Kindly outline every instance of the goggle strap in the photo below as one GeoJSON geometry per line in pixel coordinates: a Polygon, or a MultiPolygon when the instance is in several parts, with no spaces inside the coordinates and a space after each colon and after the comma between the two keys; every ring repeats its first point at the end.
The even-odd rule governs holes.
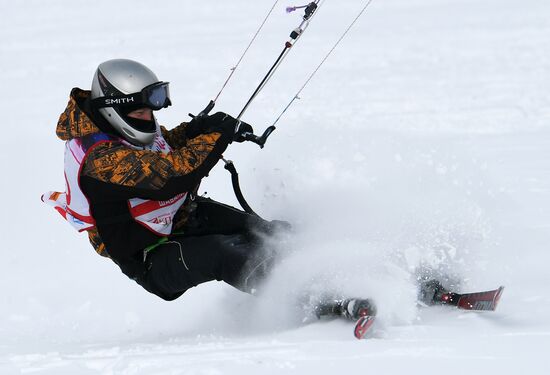
{"type": "Polygon", "coordinates": [[[171,105],[169,94],[168,82],[158,82],[144,88],[141,92],[126,95],[98,97],[92,100],[93,105],[98,108],[141,105],[156,110],[167,107],[171,105]],[[153,106],[150,102],[150,96],[155,89],[165,90],[166,96],[165,101],[162,106],[153,106]]]}

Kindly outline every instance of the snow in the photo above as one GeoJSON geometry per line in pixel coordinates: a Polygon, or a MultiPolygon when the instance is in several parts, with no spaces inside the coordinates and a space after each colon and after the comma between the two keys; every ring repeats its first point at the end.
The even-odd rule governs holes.
{"type": "MultiPolygon", "coordinates": [[[[297,233],[277,244],[289,254],[267,285],[264,298],[249,297],[217,282],[192,289],[176,302],[163,302],[127,280],[111,262],[96,255],[83,235],[78,234],[38,198],[43,192],[63,188],[63,146],[53,131],[72,87],[89,88],[94,68],[105,59],[124,57],[142,61],[170,84],[174,106],[158,113],[159,122],[174,126],[201,109],[213,98],[271,5],[272,1],[98,1],[92,2],[0,0],[1,109],[6,137],[0,138],[3,206],[1,219],[0,374],[252,374],[366,372],[396,374],[518,373],[543,374],[550,344],[548,251],[550,220],[550,3],[545,0],[437,0],[376,0],[285,116],[263,150],[252,144],[234,144],[225,156],[236,163],[247,200],[265,217],[291,220],[297,233]],[[326,289],[376,298],[380,314],[369,340],[355,341],[349,322],[335,321],[301,324],[299,314],[289,306],[303,290],[314,294],[326,289]],[[506,287],[499,309],[493,313],[473,313],[444,308],[422,309],[415,305],[414,274],[420,265],[453,274],[463,292],[506,287]]],[[[243,118],[259,131],[270,125],[364,3],[356,0],[326,1],[309,28],[276,75],[243,118]]],[[[217,109],[237,114],[297,23],[300,15],[283,13],[287,3],[281,3],[218,102],[217,109]]],[[[219,164],[201,187],[210,197],[236,205],[227,173],[219,164]]]]}

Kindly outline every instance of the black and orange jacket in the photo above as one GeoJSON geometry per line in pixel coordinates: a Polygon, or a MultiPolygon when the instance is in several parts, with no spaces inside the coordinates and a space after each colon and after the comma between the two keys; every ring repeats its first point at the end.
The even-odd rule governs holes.
{"type": "MultiPolygon", "coordinates": [[[[190,138],[186,136],[187,123],[183,123],[171,131],[161,126],[162,135],[174,151],[167,154],[146,150],[137,150],[118,142],[106,142],[94,147],[84,161],[80,176],[80,185],[90,204],[90,211],[96,222],[96,227],[88,232],[90,241],[98,253],[109,256],[119,264],[132,259],[138,259],[143,256],[143,249],[158,242],[160,237],[134,221],[129,211],[128,200],[132,198],[159,200],[167,200],[180,193],[193,191],[218,161],[232,139],[232,130],[222,128],[190,138]]],[[[67,107],[60,117],[56,129],[57,136],[65,141],[99,132],[116,134],[107,122],[90,107],[90,92],[76,88],[71,91],[70,100],[67,107]]],[[[185,222],[186,203],[181,207],[176,216],[173,231],[177,231],[185,222]]]]}

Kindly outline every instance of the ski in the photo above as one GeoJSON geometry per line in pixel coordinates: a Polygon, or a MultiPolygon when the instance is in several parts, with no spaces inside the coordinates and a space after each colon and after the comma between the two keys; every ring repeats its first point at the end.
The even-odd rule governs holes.
{"type": "MultiPolygon", "coordinates": [[[[460,309],[478,311],[495,311],[505,287],[501,286],[498,289],[480,292],[470,293],[460,293],[450,292],[444,288],[437,280],[429,280],[421,284],[419,300],[424,306],[437,305],[445,305],[454,306],[460,309]]],[[[316,303],[314,310],[315,314],[319,319],[324,316],[331,317],[339,317],[350,320],[355,321],[354,330],[354,336],[358,339],[364,339],[368,337],[368,334],[376,320],[376,307],[374,303],[371,299],[352,298],[346,299],[327,299],[316,303]]]]}
{"type": "MultiPolygon", "coordinates": [[[[436,293],[432,301],[431,305],[446,305],[455,306],[460,309],[476,311],[495,311],[502,295],[505,286],[500,286],[498,289],[480,292],[468,293],[456,293],[452,292],[436,293]]],[[[358,339],[365,339],[370,329],[375,321],[375,310],[372,309],[373,314],[365,312],[365,315],[360,316],[355,323],[354,332],[354,336],[358,339]]],[[[440,283],[436,283],[439,287],[440,283]]]]}
{"type": "Polygon", "coordinates": [[[357,339],[365,339],[370,329],[374,323],[377,310],[374,302],[370,299],[350,299],[348,303],[344,305],[344,314],[348,319],[355,320],[354,335],[357,339]]]}
{"type": "Polygon", "coordinates": [[[505,287],[501,286],[497,289],[488,291],[472,293],[466,293],[462,294],[450,292],[442,294],[440,298],[440,303],[442,304],[455,306],[461,309],[480,311],[494,311],[498,304],[505,287]]]}
{"type": "Polygon", "coordinates": [[[322,317],[337,318],[341,318],[355,322],[354,331],[354,336],[358,339],[364,339],[374,322],[377,311],[376,307],[372,299],[356,298],[339,299],[337,298],[328,298],[315,302],[314,312],[318,319],[322,317]]]}
{"type": "Polygon", "coordinates": [[[373,324],[375,320],[375,316],[371,315],[364,315],[366,316],[361,316],[357,321],[354,328],[354,336],[358,339],[365,339],[366,335],[373,324]]]}

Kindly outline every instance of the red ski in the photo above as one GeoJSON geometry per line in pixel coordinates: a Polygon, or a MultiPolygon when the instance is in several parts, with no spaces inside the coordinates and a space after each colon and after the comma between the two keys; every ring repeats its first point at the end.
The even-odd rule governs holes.
{"type": "MultiPolygon", "coordinates": [[[[504,287],[502,286],[497,289],[488,291],[472,293],[457,293],[451,292],[437,293],[434,299],[432,300],[431,305],[451,305],[461,309],[479,311],[494,311],[497,306],[504,289],[504,287]]],[[[368,315],[368,310],[365,310],[365,315],[360,316],[356,322],[354,330],[354,336],[358,339],[365,339],[367,334],[369,331],[375,320],[375,315],[368,315]]]]}
{"type": "Polygon", "coordinates": [[[357,321],[355,325],[354,332],[354,336],[358,339],[364,339],[367,333],[371,327],[375,320],[375,316],[369,315],[364,315],[366,316],[361,316],[357,321]]]}
{"type": "Polygon", "coordinates": [[[503,291],[504,287],[502,286],[497,289],[483,292],[459,294],[459,293],[448,292],[441,295],[440,303],[455,306],[461,309],[481,311],[495,311],[503,291]]]}
{"type": "Polygon", "coordinates": [[[349,298],[345,299],[337,299],[331,300],[329,299],[317,304],[315,307],[315,313],[319,319],[323,316],[336,317],[340,317],[351,320],[356,322],[354,330],[354,334],[357,339],[363,339],[374,322],[377,311],[375,304],[371,299],[359,298],[349,298]]]}

